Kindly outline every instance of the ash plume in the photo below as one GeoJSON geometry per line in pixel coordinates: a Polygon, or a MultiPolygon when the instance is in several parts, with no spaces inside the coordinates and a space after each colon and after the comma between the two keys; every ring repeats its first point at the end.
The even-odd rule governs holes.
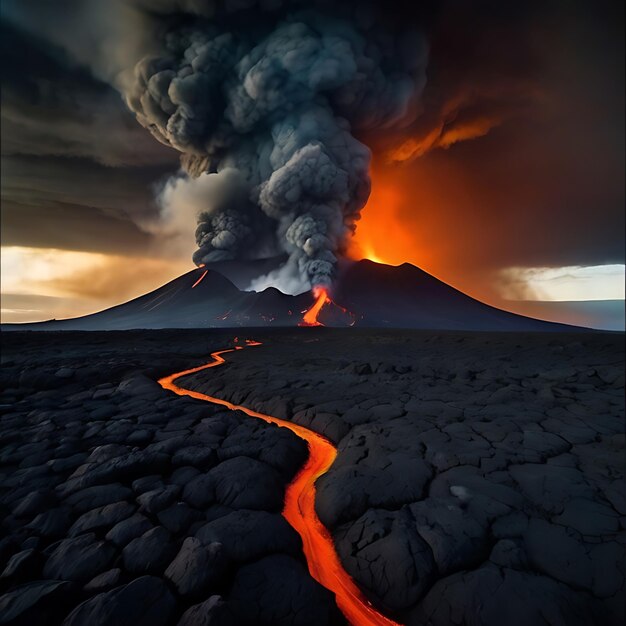
{"type": "Polygon", "coordinates": [[[287,253],[289,262],[277,273],[259,280],[293,292],[331,283],[338,256],[343,253],[370,192],[370,150],[365,144],[409,126],[420,114],[418,101],[424,86],[427,51],[425,36],[417,29],[414,3],[397,0],[390,11],[381,0],[107,0],[62,0],[63,10],[45,0],[29,0],[30,10],[17,0],[8,2],[12,18],[67,50],[80,63],[88,65],[95,77],[116,87],[139,122],[163,143],[181,152],[182,171],[164,184],[158,198],[163,213],[159,224],[141,224],[145,230],[183,241],[194,226],[186,224],[191,211],[197,218],[195,263],[199,264],[229,258],[256,258],[287,253]],[[211,196],[214,187],[220,188],[219,198],[211,196]]]}
{"type": "MultiPolygon", "coordinates": [[[[337,258],[343,250],[370,192],[370,149],[356,138],[362,132],[379,132],[412,121],[425,79],[426,46],[420,33],[383,20],[375,5],[329,2],[269,1],[191,2],[159,0],[138,5],[151,11],[151,31],[159,34],[159,50],[136,63],[131,79],[122,81],[123,96],[140,123],[162,142],[182,152],[183,180],[177,179],[180,190],[199,177],[220,177],[221,200],[208,195],[198,208],[197,249],[192,258],[196,264],[231,258],[259,258],[262,254],[287,252],[290,258],[285,267],[257,284],[270,283],[292,292],[331,284],[337,258]]],[[[175,196],[169,195],[168,213],[176,211],[175,196]]]]}

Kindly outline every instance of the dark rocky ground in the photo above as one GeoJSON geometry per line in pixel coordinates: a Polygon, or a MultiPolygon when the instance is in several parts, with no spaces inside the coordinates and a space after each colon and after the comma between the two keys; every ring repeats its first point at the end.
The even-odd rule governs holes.
{"type": "MultiPolygon", "coordinates": [[[[284,331],[256,330],[247,334],[267,344],[230,355],[232,364],[187,377],[183,384],[307,425],[339,443],[339,457],[330,472],[318,482],[318,514],[334,535],[344,566],[388,614],[408,624],[622,624],[626,506],[624,491],[624,403],[623,334],[489,334],[311,329],[284,331]]],[[[0,411],[0,516],[3,520],[0,551],[0,624],[262,625],[342,623],[330,595],[309,577],[296,534],[280,516],[284,488],[305,458],[305,446],[292,434],[240,414],[169,394],[152,382],[160,376],[205,362],[209,353],[233,342],[227,330],[88,333],[3,333],[0,411]]]]}

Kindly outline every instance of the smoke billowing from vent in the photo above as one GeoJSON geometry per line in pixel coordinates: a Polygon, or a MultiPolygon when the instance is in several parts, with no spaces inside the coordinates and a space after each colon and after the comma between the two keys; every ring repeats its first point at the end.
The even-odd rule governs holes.
{"type": "Polygon", "coordinates": [[[381,0],[107,0],[64,0],[62,9],[46,0],[32,0],[28,3],[11,2],[13,17],[63,47],[80,63],[88,64],[95,76],[116,86],[141,124],[163,143],[180,151],[183,170],[165,185],[159,198],[164,218],[162,225],[144,225],[147,231],[180,234],[179,200],[182,216],[197,215],[195,263],[230,258],[254,258],[287,252],[289,260],[277,275],[265,278],[281,289],[288,281],[292,291],[331,283],[337,257],[342,253],[369,195],[370,150],[360,139],[375,140],[410,125],[417,115],[417,102],[425,82],[426,47],[424,37],[415,29],[415,2],[396,0],[388,11],[381,0]],[[412,18],[404,21],[404,1],[412,18]],[[206,188],[206,198],[197,193],[206,188]]]}
{"type": "Polygon", "coordinates": [[[424,83],[425,44],[417,32],[382,26],[374,7],[344,5],[340,2],[181,2],[161,0],[154,5],[165,15],[161,51],[144,58],[135,67],[133,80],[124,87],[126,101],[139,120],[157,139],[183,152],[182,164],[189,177],[214,177],[221,191],[198,208],[197,249],[193,257],[197,264],[230,258],[253,258],[270,253],[288,252],[289,262],[269,282],[283,286],[289,280],[289,291],[301,291],[313,285],[329,285],[335,265],[369,195],[370,150],[354,137],[360,132],[384,130],[409,121],[424,83]]]}

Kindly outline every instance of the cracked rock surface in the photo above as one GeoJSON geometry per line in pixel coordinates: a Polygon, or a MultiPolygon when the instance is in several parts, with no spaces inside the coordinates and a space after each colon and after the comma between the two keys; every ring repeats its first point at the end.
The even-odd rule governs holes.
{"type": "Polygon", "coordinates": [[[319,479],[316,507],[322,522],[331,529],[343,565],[379,607],[402,622],[413,625],[484,624],[622,624],[625,583],[626,513],[624,494],[624,373],[623,334],[510,334],[337,331],[322,329],[294,348],[291,337],[275,337],[270,346],[233,354],[233,369],[190,375],[187,386],[289,419],[323,433],[338,445],[339,454],[330,471],[319,479]]]}
{"type": "Polygon", "coordinates": [[[309,576],[298,536],[281,515],[285,487],[306,459],[306,444],[287,431],[212,405],[165,392],[155,381],[160,377],[207,361],[211,352],[232,344],[232,333],[157,331],[118,333],[12,333],[3,338],[0,409],[0,624],[85,626],[182,626],[331,625],[344,623],[331,594],[309,576]]]}
{"type": "MultiPolygon", "coordinates": [[[[329,437],[340,451],[330,471],[318,481],[316,506],[320,519],[332,531],[342,563],[378,608],[407,625],[622,624],[623,616],[626,501],[624,494],[624,401],[623,336],[615,334],[499,334],[313,329],[246,332],[266,345],[230,354],[227,365],[182,378],[181,385],[302,424],[329,437]]],[[[343,623],[331,595],[309,576],[298,536],[280,514],[285,488],[306,458],[306,446],[291,433],[241,414],[165,392],[154,382],[161,376],[207,362],[210,352],[232,345],[233,333],[206,330],[93,333],[7,333],[3,340],[0,410],[0,623],[92,625],[318,625],[343,623]]]]}

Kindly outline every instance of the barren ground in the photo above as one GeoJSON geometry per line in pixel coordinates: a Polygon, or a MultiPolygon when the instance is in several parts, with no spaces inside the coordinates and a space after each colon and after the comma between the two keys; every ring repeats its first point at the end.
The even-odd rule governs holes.
{"type": "MultiPolygon", "coordinates": [[[[331,530],[344,565],[376,605],[388,615],[406,624],[622,624],[626,504],[624,493],[624,403],[623,334],[507,334],[313,329],[275,331],[247,329],[245,336],[265,344],[229,355],[229,364],[184,378],[180,384],[311,427],[337,443],[340,453],[331,471],[318,482],[317,510],[322,522],[331,530]]],[[[2,359],[0,503],[3,520],[0,547],[0,623],[83,624],[279,625],[343,623],[330,594],[309,578],[298,537],[280,515],[284,489],[306,457],[305,445],[291,433],[240,414],[165,393],[154,381],[161,376],[205,362],[210,352],[232,344],[232,332],[203,330],[90,333],[4,333],[2,359]]]]}

